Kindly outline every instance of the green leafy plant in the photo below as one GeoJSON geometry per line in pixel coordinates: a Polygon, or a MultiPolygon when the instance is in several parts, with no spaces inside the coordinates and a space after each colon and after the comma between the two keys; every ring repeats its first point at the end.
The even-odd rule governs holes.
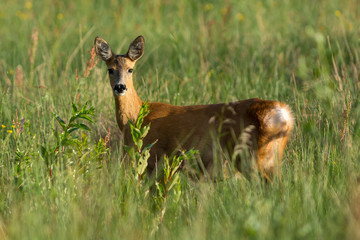
{"type": "Polygon", "coordinates": [[[85,124],[78,121],[83,119],[93,124],[92,116],[94,115],[94,107],[87,108],[87,102],[79,111],[76,106],[73,102],[72,104],[72,115],[67,124],[63,119],[61,119],[57,114],[53,113],[55,118],[60,125],[63,131],[59,136],[56,131],[54,132],[56,137],[57,141],[56,147],[54,151],[57,152],[61,147],[70,146],[74,146],[78,147],[81,145],[81,141],[79,140],[79,136],[75,134],[77,130],[91,131],[89,127],[85,124]]]}
{"type": "Polygon", "coordinates": [[[130,121],[128,122],[129,124],[132,137],[134,145],[134,147],[129,146],[125,146],[125,149],[133,161],[135,174],[140,186],[142,180],[144,180],[146,174],[144,174],[148,165],[148,160],[150,156],[150,150],[152,146],[156,143],[156,141],[148,145],[143,148],[143,140],[149,132],[150,128],[150,124],[143,127],[142,125],[145,117],[149,114],[150,110],[149,109],[149,104],[146,102],[144,102],[141,107],[137,119],[134,123],[130,121]]]}
{"type": "Polygon", "coordinates": [[[14,175],[17,186],[20,190],[22,190],[24,182],[25,175],[30,173],[31,171],[32,160],[29,152],[25,151],[21,151],[18,147],[15,152],[14,165],[14,175]]]}
{"type": "Polygon", "coordinates": [[[192,149],[186,152],[181,151],[179,155],[175,155],[171,160],[168,156],[164,155],[163,176],[162,181],[157,181],[155,182],[157,190],[157,194],[155,198],[158,207],[160,211],[159,221],[162,222],[166,211],[167,200],[171,192],[174,197],[174,201],[175,205],[179,200],[181,195],[181,182],[180,175],[178,170],[183,164],[184,160],[194,158],[198,151],[192,149]]]}
{"type": "Polygon", "coordinates": [[[102,138],[93,146],[89,146],[88,142],[88,138],[84,131],[87,132],[91,131],[90,127],[83,122],[93,123],[94,107],[88,107],[88,103],[85,103],[83,107],[79,109],[73,102],[72,105],[72,115],[66,123],[58,114],[54,113],[52,114],[61,127],[61,132],[59,133],[57,129],[52,130],[56,140],[55,143],[47,143],[41,146],[40,152],[45,162],[50,177],[53,177],[53,171],[55,166],[62,168],[68,165],[72,165],[77,166],[78,173],[87,173],[90,167],[90,163],[95,159],[98,163],[97,168],[101,167],[101,158],[107,151],[106,143],[102,138]],[[80,130],[82,134],[78,134],[80,130]]]}

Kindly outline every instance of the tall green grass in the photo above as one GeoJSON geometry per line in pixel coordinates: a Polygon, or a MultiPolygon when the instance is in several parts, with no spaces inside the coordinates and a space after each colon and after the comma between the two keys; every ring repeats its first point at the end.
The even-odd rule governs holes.
{"type": "Polygon", "coordinates": [[[0,9],[0,169],[0,238],[15,239],[264,239],[360,239],[360,153],[359,99],[360,45],[360,9],[354,0],[304,1],[273,0],[261,1],[134,1],[41,1],[10,1],[0,9]],[[210,179],[195,181],[184,172],[180,174],[180,187],[167,201],[166,214],[161,222],[150,185],[141,194],[126,164],[115,121],[114,105],[104,63],[100,62],[85,76],[89,55],[95,35],[106,39],[117,53],[124,53],[132,40],[141,33],[146,39],[145,55],[136,65],[134,83],[142,100],[165,102],[178,105],[218,103],[256,97],[287,102],[293,109],[296,125],[283,158],[282,181],[269,185],[264,184],[255,176],[247,179],[231,176],[215,183],[210,179]],[[49,147],[56,142],[55,132],[62,132],[52,112],[68,120],[72,115],[71,102],[79,106],[87,102],[95,108],[94,123],[90,125],[92,132],[79,133],[83,148],[61,156],[61,162],[51,178],[40,147],[49,147]],[[110,133],[111,148],[98,158],[91,154],[99,143],[99,137],[105,138],[110,133]],[[76,164],[80,157],[75,154],[85,155],[87,170],[82,172],[76,164]]]}

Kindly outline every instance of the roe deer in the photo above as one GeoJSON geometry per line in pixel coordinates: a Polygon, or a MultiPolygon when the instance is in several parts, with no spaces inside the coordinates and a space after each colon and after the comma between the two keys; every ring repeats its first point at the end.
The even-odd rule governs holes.
{"type": "MultiPolygon", "coordinates": [[[[169,156],[181,149],[187,150],[194,148],[198,150],[205,168],[209,168],[213,161],[213,152],[212,131],[220,133],[220,143],[224,149],[233,150],[238,138],[244,129],[248,130],[250,143],[246,143],[256,160],[258,168],[265,178],[271,181],[269,175],[279,166],[290,133],[294,122],[291,111],[286,104],[276,101],[270,101],[255,98],[236,102],[205,105],[177,106],[164,103],[149,103],[150,113],[144,118],[144,124],[151,123],[150,131],[144,140],[144,146],[158,140],[151,150],[148,165],[149,171],[153,170],[157,160],[165,154],[169,156]]],[[[96,36],[94,43],[97,55],[106,62],[116,107],[116,119],[126,144],[131,145],[132,141],[128,121],[136,121],[142,102],[134,88],[132,74],[135,63],[144,54],[145,39],[140,35],[130,45],[126,55],[115,55],[106,41],[96,36]]],[[[237,168],[241,166],[236,163],[237,168]]]]}

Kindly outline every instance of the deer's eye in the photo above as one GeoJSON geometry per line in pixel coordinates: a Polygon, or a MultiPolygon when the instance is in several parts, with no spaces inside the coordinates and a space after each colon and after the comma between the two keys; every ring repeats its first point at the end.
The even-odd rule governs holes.
{"type": "Polygon", "coordinates": [[[128,73],[132,73],[133,71],[133,69],[128,69],[128,73]]]}
{"type": "Polygon", "coordinates": [[[114,69],[108,69],[109,74],[113,74],[114,73],[114,69]]]}

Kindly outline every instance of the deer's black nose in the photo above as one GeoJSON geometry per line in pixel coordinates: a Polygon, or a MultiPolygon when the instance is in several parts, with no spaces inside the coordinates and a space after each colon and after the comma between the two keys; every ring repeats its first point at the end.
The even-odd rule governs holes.
{"type": "Polygon", "coordinates": [[[116,84],[114,87],[114,91],[116,91],[120,93],[127,90],[126,85],[124,84],[116,84]]]}

